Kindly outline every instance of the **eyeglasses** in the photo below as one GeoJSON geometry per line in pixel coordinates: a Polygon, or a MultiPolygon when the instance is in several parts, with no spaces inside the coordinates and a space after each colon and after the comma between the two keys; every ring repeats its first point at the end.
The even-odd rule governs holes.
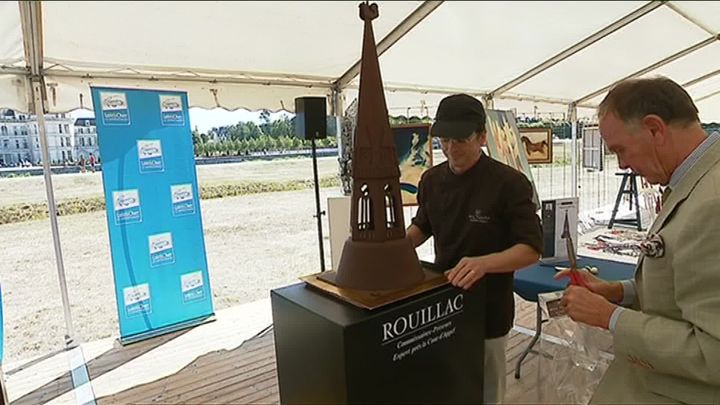
{"type": "Polygon", "coordinates": [[[466,144],[470,142],[473,138],[473,136],[468,136],[470,137],[462,138],[457,138],[439,137],[440,142],[443,144],[447,145],[451,143],[456,144],[466,144]]]}

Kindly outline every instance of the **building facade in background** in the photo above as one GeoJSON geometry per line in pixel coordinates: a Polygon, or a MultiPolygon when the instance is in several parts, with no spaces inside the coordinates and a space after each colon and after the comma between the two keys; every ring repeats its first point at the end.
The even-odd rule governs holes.
{"type": "Polygon", "coordinates": [[[99,158],[99,149],[97,139],[96,123],[95,118],[76,118],[73,123],[75,146],[75,155],[78,160],[83,159],[87,162],[92,154],[96,160],[99,158]]]}
{"type": "MultiPolygon", "coordinates": [[[[45,115],[45,121],[51,165],[70,165],[75,164],[81,159],[87,161],[91,153],[98,159],[97,133],[94,118],[73,118],[65,113],[45,115]]],[[[0,111],[0,167],[9,166],[25,166],[41,164],[42,154],[40,147],[38,126],[35,116],[4,109],[0,111]]]]}

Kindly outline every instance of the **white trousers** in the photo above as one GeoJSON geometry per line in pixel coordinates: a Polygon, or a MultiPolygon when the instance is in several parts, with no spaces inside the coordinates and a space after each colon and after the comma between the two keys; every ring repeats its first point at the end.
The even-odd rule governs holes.
{"type": "Polygon", "coordinates": [[[506,385],[506,351],[507,335],[501,337],[485,340],[484,367],[484,404],[499,404],[503,403],[506,385]]]}

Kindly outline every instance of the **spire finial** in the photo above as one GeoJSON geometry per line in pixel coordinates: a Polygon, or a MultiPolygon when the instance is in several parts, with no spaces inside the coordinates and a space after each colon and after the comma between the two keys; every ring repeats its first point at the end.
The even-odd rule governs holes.
{"type": "Polygon", "coordinates": [[[375,3],[370,4],[366,1],[359,5],[360,14],[360,18],[364,21],[371,21],[379,17],[379,12],[377,4],[375,3]]]}

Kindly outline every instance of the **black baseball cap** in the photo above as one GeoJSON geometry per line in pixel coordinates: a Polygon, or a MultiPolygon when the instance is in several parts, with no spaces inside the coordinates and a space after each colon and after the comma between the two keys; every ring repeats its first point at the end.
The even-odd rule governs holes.
{"type": "Polygon", "coordinates": [[[431,135],[436,137],[462,139],[471,136],[479,127],[484,130],[486,122],[486,116],[484,108],[481,102],[475,97],[465,94],[455,94],[442,99],[437,109],[435,121],[431,129],[431,135]]]}

